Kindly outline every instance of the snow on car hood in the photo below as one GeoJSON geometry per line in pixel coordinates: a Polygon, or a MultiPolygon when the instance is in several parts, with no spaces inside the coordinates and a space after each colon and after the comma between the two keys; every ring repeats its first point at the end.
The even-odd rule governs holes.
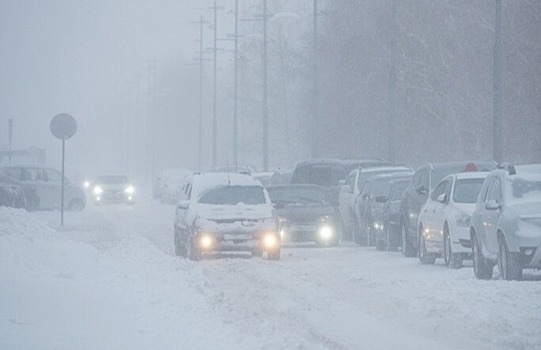
{"type": "Polygon", "coordinates": [[[273,209],[271,205],[267,204],[251,205],[247,205],[243,203],[239,203],[236,205],[215,205],[198,203],[196,212],[197,212],[198,217],[214,221],[224,221],[222,220],[231,221],[254,220],[273,218],[273,209]]]}

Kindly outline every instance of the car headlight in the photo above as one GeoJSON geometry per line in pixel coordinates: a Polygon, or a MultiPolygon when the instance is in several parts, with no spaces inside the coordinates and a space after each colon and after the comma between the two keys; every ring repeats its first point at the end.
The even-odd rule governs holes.
{"type": "Polygon", "coordinates": [[[273,232],[268,232],[263,234],[262,240],[263,246],[267,249],[272,249],[277,248],[279,244],[279,240],[277,235],[273,232]]]}
{"type": "Polygon", "coordinates": [[[471,215],[467,214],[463,212],[458,212],[455,214],[455,218],[457,226],[462,227],[470,227],[471,215]]]}
{"type": "Polygon", "coordinates": [[[135,192],[135,188],[132,186],[128,186],[125,190],[126,193],[131,195],[132,194],[135,192]]]}
{"type": "Polygon", "coordinates": [[[198,236],[197,240],[199,248],[203,250],[207,250],[211,248],[214,244],[215,243],[215,239],[213,235],[208,233],[200,233],[198,236]]]}
{"type": "Polygon", "coordinates": [[[94,194],[99,195],[103,193],[103,189],[99,186],[95,186],[93,190],[94,194]]]}
{"type": "Polygon", "coordinates": [[[382,230],[384,229],[384,225],[377,222],[374,222],[373,225],[374,229],[378,230],[382,230]]]}
{"type": "Polygon", "coordinates": [[[318,231],[319,235],[322,239],[327,240],[331,238],[334,234],[334,230],[332,226],[330,225],[322,225],[319,229],[318,231]]]}

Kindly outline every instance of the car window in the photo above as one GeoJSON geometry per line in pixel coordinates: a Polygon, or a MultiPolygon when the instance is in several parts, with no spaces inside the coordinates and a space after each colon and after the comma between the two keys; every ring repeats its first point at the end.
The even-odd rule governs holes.
{"type": "Polygon", "coordinates": [[[53,169],[46,169],[47,176],[47,180],[51,182],[61,182],[62,177],[61,173],[53,169]]]}
{"type": "Polygon", "coordinates": [[[40,168],[26,168],[25,170],[24,177],[24,181],[32,181],[30,182],[37,181],[45,181],[44,170],[40,168]]]}
{"type": "Polygon", "coordinates": [[[4,168],[2,171],[5,175],[16,180],[21,181],[24,179],[23,172],[21,168],[4,168]]]}
{"type": "Polygon", "coordinates": [[[236,205],[240,203],[251,205],[265,204],[266,200],[263,187],[259,186],[217,186],[219,187],[214,187],[204,192],[199,198],[198,203],[204,204],[221,205],[236,205]]]}
{"type": "Polygon", "coordinates": [[[357,172],[358,171],[352,171],[347,177],[345,181],[346,184],[349,185],[352,191],[354,190],[355,179],[357,172]]]}
{"type": "Polygon", "coordinates": [[[492,179],[492,181],[489,186],[486,199],[487,202],[493,200],[494,200],[498,203],[501,203],[502,198],[501,189],[501,180],[496,177],[492,179]]]}
{"type": "Polygon", "coordinates": [[[268,191],[270,198],[272,202],[281,203],[288,205],[300,204],[305,205],[332,205],[325,192],[312,188],[289,188],[285,187],[283,188],[269,188],[268,191]]]}
{"type": "Polygon", "coordinates": [[[484,181],[484,179],[480,178],[473,179],[460,179],[456,181],[453,193],[453,201],[457,203],[475,203],[484,181]]]}
{"type": "Polygon", "coordinates": [[[394,183],[390,186],[388,188],[386,191],[385,195],[390,201],[400,200],[403,193],[407,188],[410,183],[411,182],[402,181],[404,182],[398,182],[394,183]]]}
{"type": "Polygon", "coordinates": [[[370,192],[372,183],[370,182],[366,182],[363,187],[361,192],[361,196],[365,197],[364,196],[369,194],[370,192]]]}
{"type": "Polygon", "coordinates": [[[419,186],[424,186],[424,189],[428,191],[429,189],[429,183],[428,172],[428,168],[427,170],[426,168],[421,171],[419,181],[417,188],[421,187],[419,186]]]}
{"type": "Polygon", "coordinates": [[[443,193],[449,181],[446,181],[439,183],[435,189],[433,191],[430,197],[431,200],[436,201],[439,195],[443,193]]]}

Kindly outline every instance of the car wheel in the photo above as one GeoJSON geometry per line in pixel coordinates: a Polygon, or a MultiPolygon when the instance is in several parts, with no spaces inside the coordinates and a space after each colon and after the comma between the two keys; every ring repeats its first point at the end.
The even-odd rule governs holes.
{"type": "Polygon", "coordinates": [[[510,254],[509,250],[504,238],[502,237],[498,238],[499,243],[498,266],[503,280],[522,280],[522,269],[517,255],[510,254]]]}
{"type": "Polygon", "coordinates": [[[195,246],[192,238],[188,236],[186,246],[187,253],[187,256],[190,260],[197,261],[201,259],[201,253],[199,249],[195,246]]]}
{"type": "Polygon", "coordinates": [[[405,257],[415,257],[416,253],[415,249],[411,243],[408,239],[408,234],[407,230],[406,225],[407,224],[403,223],[401,225],[402,246],[402,252],[405,257]]]}
{"type": "Polygon", "coordinates": [[[426,249],[426,244],[422,226],[421,226],[419,230],[419,260],[422,264],[426,265],[430,264],[434,264],[435,260],[435,256],[433,254],[429,254],[426,249]]]}
{"type": "Polygon", "coordinates": [[[472,234],[472,251],[473,267],[476,278],[480,279],[487,280],[491,279],[493,272],[493,265],[489,262],[483,257],[480,245],[477,238],[476,234],[472,234]]]}
{"type": "Polygon", "coordinates": [[[268,260],[272,260],[276,261],[280,259],[281,251],[281,249],[279,248],[272,251],[268,251],[267,254],[268,260]]]}
{"type": "Polygon", "coordinates": [[[450,236],[446,225],[444,228],[444,238],[443,242],[444,258],[446,266],[452,269],[457,269],[462,267],[463,260],[461,254],[453,253],[452,248],[450,236]]]}
{"type": "Polygon", "coordinates": [[[71,211],[75,211],[79,212],[83,210],[85,205],[84,204],[80,199],[74,199],[69,203],[68,208],[68,210],[71,211]]]}

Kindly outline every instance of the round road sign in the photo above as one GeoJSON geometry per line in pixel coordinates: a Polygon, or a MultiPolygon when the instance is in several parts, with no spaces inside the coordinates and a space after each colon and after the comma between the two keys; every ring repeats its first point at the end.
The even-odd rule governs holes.
{"type": "Polygon", "coordinates": [[[70,115],[65,113],[61,113],[52,118],[50,125],[50,129],[52,133],[55,137],[59,139],[66,140],[72,137],[75,133],[77,129],[77,124],[75,119],[70,115]]]}

